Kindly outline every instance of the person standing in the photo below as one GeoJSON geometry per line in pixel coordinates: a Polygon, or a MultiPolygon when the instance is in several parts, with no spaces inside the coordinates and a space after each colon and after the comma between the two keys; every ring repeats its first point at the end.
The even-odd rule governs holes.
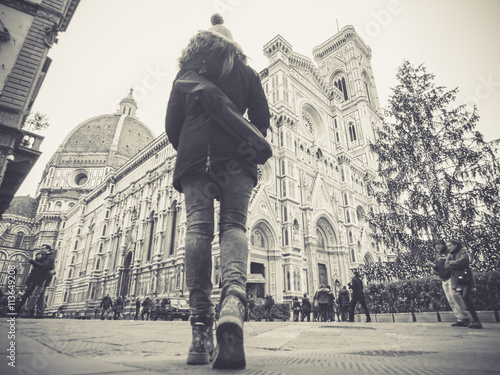
{"type": "Polygon", "coordinates": [[[444,240],[438,240],[434,242],[434,246],[436,253],[436,257],[434,262],[427,262],[427,265],[432,267],[438,274],[441,279],[443,291],[448,302],[458,322],[452,324],[452,326],[460,327],[461,326],[467,327],[470,322],[470,316],[465,305],[465,303],[459,291],[453,288],[451,276],[452,270],[444,266],[448,257],[449,251],[444,240]]]}
{"type": "Polygon", "coordinates": [[[348,316],[350,304],[350,299],[349,292],[346,287],[345,285],[344,285],[339,292],[339,294],[337,300],[338,305],[340,313],[341,320],[345,323],[348,319],[348,316]]]}
{"type": "Polygon", "coordinates": [[[141,305],[140,298],[137,298],[135,304],[135,313],[134,320],[138,320],[140,309],[141,305]]]}
{"type": "Polygon", "coordinates": [[[328,292],[328,304],[327,317],[328,321],[334,322],[335,320],[335,312],[334,305],[335,297],[333,292],[332,291],[330,286],[328,284],[327,288],[328,292]]]}
{"type": "Polygon", "coordinates": [[[23,304],[18,317],[29,317],[42,294],[44,294],[45,289],[51,282],[55,266],[55,254],[50,245],[44,244],[41,250],[42,255],[37,262],[35,254],[35,259],[30,259],[29,261],[36,270],[33,275],[32,279],[30,281],[34,286],[32,291],[23,304]]]}
{"type": "Polygon", "coordinates": [[[143,302],[142,305],[141,320],[144,320],[144,315],[146,315],[146,320],[149,320],[150,318],[150,312],[152,304],[151,298],[147,297],[146,298],[143,302]]]}
{"type": "Polygon", "coordinates": [[[293,313],[293,320],[294,322],[298,322],[299,320],[299,316],[301,308],[301,305],[299,299],[298,301],[298,297],[294,297],[292,305],[293,313]]]}
{"type": "Polygon", "coordinates": [[[303,295],[302,302],[301,321],[304,321],[305,318],[307,318],[307,322],[310,322],[311,306],[310,300],[309,299],[306,293],[303,295]]]}
{"type": "Polygon", "coordinates": [[[101,311],[101,320],[104,320],[108,318],[113,305],[111,297],[110,297],[108,293],[102,300],[100,305],[101,311]]]}
{"type": "Polygon", "coordinates": [[[328,290],[322,284],[316,293],[314,298],[318,301],[319,309],[320,319],[322,322],[326,322],[328,318],[327,316],[328,314],[328,303],[329,299],[328,290]]]}
{"type": "Polygon", "coordinates": [[[122,318],[122,314],[124,305],[124,303],[121,297],[119,296],[118,296],[115,302],[114,307],[114,314],[113,319],[115,320],[119,320],[122,318]]]}
{"type": "Polygon", "coordinates": [[[253,318],[255,319],[254,311],[255,307],[255,301],[253,297],[254,296],[250,294],[248,298],[247,305],[248,308],[247,321],[249,321],[253,318]]]}
{"type": "Polygon", "coordinates": [[[223,24],[224,20],[218,13],[211,17],[212,28],[200,31],[189,41],[179,60],[180,70],[175,79],[168,103],[165,127],[168,138],[177,153],[173,182],[174,189],[184,193],[187,225],[185,244],[185,268],[191,310],[192,342],[188,352],[187,364],[193,365],[209,363],[214,352],[218,354],[213,364],[213,368],[242,368],[246,366],[243,342],[243,326],[246,307],[246,281],[248,257],[248,239],[246,235],[246,224],[250,195],[257,182],[256,154],[245,152],[222,127],[211,118],[200,103],[200,95],[183,92],[178,88],[185,74],[194,71],[205,79],[200,85],[207,87],[206,80],[220,89],[235,106],[239,115],[248,114],[248,118],[265,137],[270,124],[270,112],[258,73],[247,65],[247,59],[240,46],[234,42],[231,32],[223,24]],[[218,351],[214,351],[213,340],[213,324],[214,308],[210,298],[212,287],[211,275],[212,269],[211,247],[214,234],[214,198],[220,201],[219,235],[222,289],[217,330],[218,351]]]}
{"type": "Polygon", "coordinates": [[[354,311],[356,306],[359,301],[363,309],[366,316],[366,322],[371,322],[371,319],[369,311],[365,301],[365,298],[363,290],[363,284],[360,278],[359,272],[354,270],[354,276],[351,281],[348,285],[352,290],[351,301],[349,315],[349,322],[354,322],[354,311]]]}
{"type": "MultiPolygon", "coordinates": [[[[482,327],[474,305],[471,299],[472,291],[476,289],[476,283],[469,265],[470,265],[470,261],[468,253],[462,242],[456,239],[452,239],[447,241],[446,247],[450,250],[445,262],[445,269],[450,270],[451,272],[451,282],[452,288],[462,299],[472,318],[472,322],[468,322],[463,320],[454,324],[456,326],[467,326],[470,328],[481,329],[482,327]]],[[[461,310],[463,306],[459,304],[461,310]]],[[[463,310],[459,312],[462,314],[463,310]]]]}
{"type": "Polygon", "coordinates": [[[274,300],[270,294],[268,294],[267,296],[266,294],[264,305],[264,310],[266,322],[274,321],[273,320],[272,315],[272,308],[274,304],[274,300]]]}

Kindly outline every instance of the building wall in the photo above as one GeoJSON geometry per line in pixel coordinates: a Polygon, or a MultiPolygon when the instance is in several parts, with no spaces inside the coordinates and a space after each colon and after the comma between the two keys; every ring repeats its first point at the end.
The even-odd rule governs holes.
{"type": "Polygon", "coordinates": [[[23,162],[28,165],[33,165],[40,155],[39,146],[43,137],[38,137],[34,134],[26,133],[21,130],[24,122],[38,93],[51,61],[47,56],[48,50],[57,40],[56,36],[59,31],[64,31],[75,10],[79,0],[49,0],[27,1],[3,0],[0,3],[0,19],[7,31],[1,30],[2,34],[0,41],[0,60],[2,64],[0,71],[0,215],[5,211],[20,185],[31,168],[23,168],[23,162]]]}

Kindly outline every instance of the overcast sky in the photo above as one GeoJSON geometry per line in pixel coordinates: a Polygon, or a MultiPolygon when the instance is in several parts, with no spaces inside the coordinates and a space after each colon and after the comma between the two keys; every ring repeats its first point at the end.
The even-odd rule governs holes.
{"type": "Polygon", "coordinates": [[[262,52],[263,46],[279,33],[292,45],[294,51],[312,58],[312,49],[337,33],[337,20],[340,28],[352,24],[372,50],[372,65],[381,105],[385,106],[391,88],[396,84],[395,75],[398,67],[405,58],[415,65],[424,63],[429,71],[436,75],[436,83],[451,88],[460,87],[457,104],[477,102],[481,118],[478,127],[488,141],[500,138],[498,111],[500,104],[500,1],[494,0],[365,0],[361,1],[319,0],[300,1],[292,0],[178,0],[82,0],[65,33],[59,34],[59,43],[52,48],[49,54],[53,61],[33,108],[49,115],[51,127],[40,134],[46,137],[41,147],[43,153],[16,195],[34,195],[45,165],[69,132],[81,122],[98,115],[114,113],[120,100],[134,87],[138,108],[137,115],[157,136],[164,131],[165,110],[173,78],[177,71],[177,57],[195,31],[210,28],[210,16],[217,11],[223,15],[225,24],[250,58],[250,65],[258,71],[267,67],[267,61],[262,52]]]}

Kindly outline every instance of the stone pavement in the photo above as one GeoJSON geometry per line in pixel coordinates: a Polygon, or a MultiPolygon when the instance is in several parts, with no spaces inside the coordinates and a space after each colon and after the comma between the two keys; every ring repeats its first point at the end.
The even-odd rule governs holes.
{"type": "Polygon", "coordinates": [[[55,319],[36,320],[32,319],[17,320],[15,324],[15,368],[9,367],[9,324],[6,317],[0,319],[0,371],[1,375],[14,374],[74,375],[119,374],[131,375],[142,374],[215,374],[219,373],[258,374],[342,374],[357,375],[374,374],[433,375],[500,374],[500,323],[484,324],[484,330],[451,327],[449,323],[338,323],[250,322],[245,325],[245,346],[247,357],[247,368],[239,371],[213,371],[210,366],[185,366],[186,354],[190,341],[190,329],[188,321],[115,321],[55,319]]]}

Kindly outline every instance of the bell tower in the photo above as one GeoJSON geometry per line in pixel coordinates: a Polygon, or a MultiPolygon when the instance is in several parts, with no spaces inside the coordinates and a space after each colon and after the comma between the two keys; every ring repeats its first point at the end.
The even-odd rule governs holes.
{"type": "Polygon", "coordinates": [[[340,91],[344,100],[340,105],[341,109],[343,133],[345,134],[345,143],[351,155],[359,158],[362,162],[376,169],[376,163],[368,149],[368,141],[374,140],[374,130],[382,120],[381,111],[371,63],[372,52],[369,46],[365,44],[352,26],[345,26],[339,33],[313,49],[313,55],[319,70],[327,83],[340,91]]]}

